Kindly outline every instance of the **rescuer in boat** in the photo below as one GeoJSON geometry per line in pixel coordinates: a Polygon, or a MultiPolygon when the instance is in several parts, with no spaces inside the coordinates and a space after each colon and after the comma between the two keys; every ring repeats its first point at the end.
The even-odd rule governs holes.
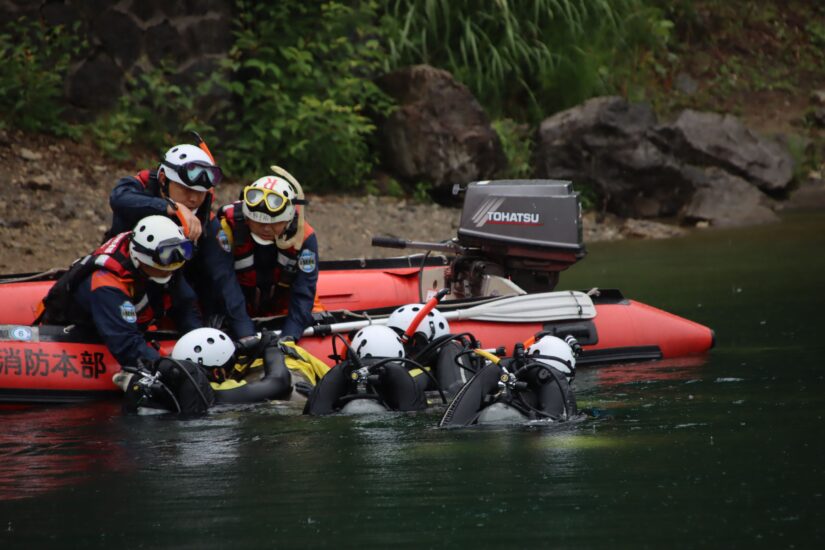
{"type": "Polygon", "coordinates": [[[353,413],[394,411],[411,411],[422,410],[428,407],[423,385],[417,383],[411,374],[410,369],[422,370],[420,365],[406,358],[403,344],[397,334],[388,327],[380,325],[370,325],[358,331],[349,345],[346,358],[326,373],[309,396],[303,414],[316,415],[325,415],[337,412],[353,413]]]}
{"type": "Polygon", "coordinates": [[[132,228],[140,218],[150,215],[162,215],[174,220],[182,226],[187,237],[196,245],[194,256],[185,269],[186,279],[197,294],[205,317],[214,317],[227,321],[228,327],[238,340],[254,346],[255,327],[245,309],[244,298],[237,284],[231,264],[223,259],[230,248],[217,219],[211,211],[215,188],[222,179],[222,172],[200,136],[196,135],[199,145],[182,144],[169,148],[156,170],[143,170],[136,175],[120,178],[111,193],[112,225],[106,234],[106,239],[132,228]]]}
{"type": "Polygon", "coordinates": [[[219,213],[220,223],[231,250],[236,275],[246,301],[247,311],[253,318],[286,314],[281,330],[281,338],[298,341],[307,327],[312,323],[312,312],[323,310],[316,297],[318,274],[318,241],[313,229],[304,219],[303,207],[306,203],[301,186],[294,177],[280,167],[271,166],[276,175],[264,176],[244,188],[242,200],[223,206],[219,213]]]}
{"type": "Polygon", "coordinates": [[[477,424],[521,422],[531,420],[567,421],[579,417],[572,384],[575,374],[576,357],[581,348],[572,336],[563,339],[548,334],[542,335],[525,350],[523,344],[516,344],[512,358],[501,358],[482,350],[475,350],[478,355],[488,358],[488,362],[458,393],[447,409],[439,425],[443,427],[467,426],[477,424]]]}
{"type": "Polygon", "coordinates": [[[286,400],[296,397],[292,388],[308,392],[330,368],[293,343],[278,342],[265,332],[257,349],[238,350],[227,334],[215,328],[199,328],[188,333],[179,339],[168,358],[162,358],[149,365],[116,375],[114,380],[126,393],[124,408],[127,412],[143,412],[143,408],[154,412],[201,413],[213,405],[263,402],[270,400],[286,400]]]}
{"type": "Polygon", "coordinates": [[[178,331],[185,332],[202,326],[196,305],[196,295],[182,275],[181,268],[192,257],[194,249],[193,242],[185,237],[182,228],[165,216],[148,216],[138,221],[133,231],[124,232],[110,239],[91,254],[76,261],[65,274],[61,276],[41,303],[37,323],[48,324],[89,326],[96,330],[111,353],[121,365],[136,365],[139,360],[153,361],[159,357],[158,351],[146,343],[142,333],[150,326],[171,321],[178,331]]]}

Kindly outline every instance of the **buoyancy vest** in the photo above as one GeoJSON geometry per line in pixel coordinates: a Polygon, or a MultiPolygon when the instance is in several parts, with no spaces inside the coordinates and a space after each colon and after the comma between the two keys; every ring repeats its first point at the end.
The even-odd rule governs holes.
{"type": "Polygon", "coordinates": [[[161,186],[157,176],[158,175],[157,170],[144,169],[140,171],[134,176],[142,185],[149,194],[153,196],[161,196],[161,186]]]}
{"type": "MultiPolygon", "coordinates": [[[[246,298],[248,310],[251,314],[285,312],[287,309],[290,289],[299,271],[298,261],[301,247],[279,248],[273,245],[268,247],[256,246],[242,210],[241,200],[224,206],[218,213],[221,225],[231,244],[235,270],[237,278],[246,298]]],[[[314,233],[314,229],[304,221],[304,242],[314,233]]]]}
{"type": "Polygon", "coordinates": [[[90,321],[90,315],[75,302],[73,296],[79,285],[97,270],[104,270],[112,275],[117,286],[129,296],[135,307],[138,325],[145,326],[150,324],[156,319],[156,311],[162,316],[172,307],[171,298],[166,292],[159,300],[150,300],[144,285],[145,279],[134,265],[129,255],[129,246],[133,232],[124,232],[110,239],[90,254],[74,262],[67,272],[59,278],[39,306],[39,314],[36,323],[67,325],[90,321]]]}

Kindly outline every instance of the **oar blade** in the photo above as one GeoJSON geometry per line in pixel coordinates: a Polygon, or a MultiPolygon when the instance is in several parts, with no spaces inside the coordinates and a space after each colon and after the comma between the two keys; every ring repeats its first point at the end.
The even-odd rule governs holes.
{"type": "MultiPolygon", "coordinates": [[[[483,321],[512,323],[517,322],[542,322],[571,319],[590,319],[596,317],[596,309],[590,297],[582,292],[574,291],[562,291],[536,294],[532,294],[503,298],[499,300],[462,310],[456,311],[455,319],[471,319],[483,321]]],[[[451,315],[444,314],[449,320],[451,315]]]]}
{"type": "MultiPolygon", "coordinates": [[[[560,291],[504,297],[469,307],[465,304],[451,306],[458,309],[451,309],[450,303],[443,303],[438,307],[447,320],[471,320],[507,323],[528,323],[570,320],[591,319],[596,316],[596,309],[591,299],[587,294],[577,291],[560,291]]],[[[371,324],[386,324],[387,317],[377,317],[369,320],[345,322],[330,325],[310,327],[304,332],[304,336],[346,332],[359,329],[371,324]]]]}

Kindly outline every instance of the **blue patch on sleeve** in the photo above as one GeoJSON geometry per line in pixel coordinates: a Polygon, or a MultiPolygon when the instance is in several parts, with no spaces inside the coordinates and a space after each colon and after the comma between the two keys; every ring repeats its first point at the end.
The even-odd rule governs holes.
{"type": "Polygon", "coordinates": [[[316,256],[314,252],[310,250],[306,249],[300,253],[298,260],[298,265],[301,270],[306,273],[311,273],[315,271],[317,265],[316,256]]]}
{"type": "Polygon", "coordinates": [[[135,306],[129,301],[124,301],[120,306],[120,312],[121,316],[126,322],[131,323],[137,323],[137,315],[135,306]]]}
{"type": "Polygon", "coordinates": [[[225,231],[222,229],[218,231],[218,232],[216,237],[221,248],[227,253],[231,253],[231,247],[228,236],[225,231]]]}

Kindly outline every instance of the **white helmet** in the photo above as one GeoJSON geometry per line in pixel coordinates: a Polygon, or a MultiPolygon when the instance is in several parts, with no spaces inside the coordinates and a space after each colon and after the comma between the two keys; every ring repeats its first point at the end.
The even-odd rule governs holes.
{"type": "Polygon", "coordinates": [[[190,361],[211,368],[224,367],[233,358],[235,351],[234,342],[223,332],[214,328],[199,328],[186,333],[175,345],[170,356],[173,359],[190,361]]]}
{"type": "MultiPolygon", "coordinates": [[[[450,328],[447,319],[436,309],[432,309],[420,323],[416,330],[416,333],[421,333],[430,341],[442,336],[450,333],[450,328]]],[[[424,306],[421,304],[408,304],[395,309],[387,320],[387,326],[394,328],[404,334],[416,316],[424,306]]]]}
{"type": "Polygon", "coordinates": [[[138,267],[143,264],[171,273],[165,277],[150,277],[157,282],[163,284],[169,281],[173,272],[182,266],[185,261],[192,258],[194,251],[193,242],[186,238],[181,227],[167,217],[158,215],[153,215],[141,219],[135,226],[129,246],[129,253],[134,265],[138,267]]]}
{"type": "Polygon", "coordinates": [[[400,358],[404,357],[404,349],[397,333],[387,326],[379,325],[370,325],[363,328],[357,332],[352,341],[351,346],[357,357],[361,359],[368,358],[400,358]]]}
{"type": "Polygon", "coordinates": [[[528,348],[526,353],[528,358],[535,355],[535,361],[552,367],[561,372],[567,374],[572,374],[575,369],[576,360],[571,347],[563,340],[555,336],[549,335],[545,335],[528,348]]]}
{"type": "Polygon", "coordinates": [[[215,164],[211,157],[203,150],[196,146],[188,144],[181,144],[173,147],[167,151],[158,169],[158,173],[164,173],[168,179],[196,191],[205,192],[219,183],[222,178],[222,172],[215,164]]]}
{"type": "Polygon", "coordinates": [[[269,224],[292,221],[296,213],[295,200],[299,197],[296,190],[286,179],[273,175],[260,178],[244,188],[243,193],[242,210],[245,217],[260,223],[269,224]]]}

